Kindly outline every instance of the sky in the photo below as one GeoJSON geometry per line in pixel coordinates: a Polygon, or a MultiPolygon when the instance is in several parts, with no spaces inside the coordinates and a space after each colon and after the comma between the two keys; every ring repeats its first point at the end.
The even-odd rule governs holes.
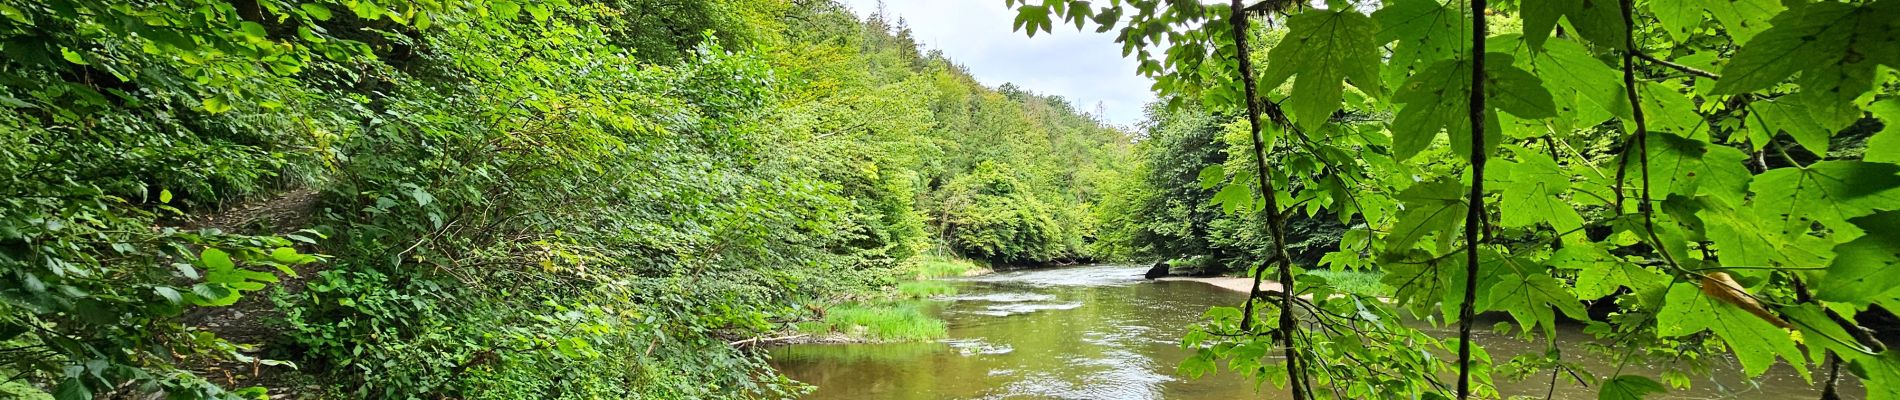
{"type": "MultiPolygon", "coordinates": [[[[886,17],[893,21],[901,16],[925,51],[936,48],[961,65],[965,65],[978,80],[992,88],[1010,82],[1031,91],[1066,97],[1080,110],[1093,113],[1099,103],[1104,108],[1107,122],[1127,127],[1135,125],[1142,117],[1142,106],[1154,98],[1150,90],[1152,81],[1135,73],[1136,61],[1121,56],[1121,45],[1114,42],[1114,31],[1096,34],[1094,25],[1078,32],[1073,25],[1052,27],[1053,34],[1038,33],[1034,39],[1010,28],[1016,14],[1000,0],[885,0],[886,17]]],[[[862,18],[875,12],[879,0],[841,0],[862,18]]]]}

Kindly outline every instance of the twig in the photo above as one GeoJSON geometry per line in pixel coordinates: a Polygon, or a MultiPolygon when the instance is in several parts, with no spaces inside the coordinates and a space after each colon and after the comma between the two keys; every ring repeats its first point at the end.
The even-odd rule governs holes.
{"type": "Polygon", "coordinates": [[[1711,79],[1720,79],[1720,75],[1711,72],[1668,61],[1660,59],[1643,52],[1637,51],[1633,48],[1627,49],[1637,57],[1655,64],[1667,67],[1695,76],[1711,79]]]}

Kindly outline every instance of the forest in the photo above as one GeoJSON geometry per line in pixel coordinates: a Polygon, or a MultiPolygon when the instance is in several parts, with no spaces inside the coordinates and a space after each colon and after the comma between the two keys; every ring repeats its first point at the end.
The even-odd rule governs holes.
{"type": "MultiPolygon", "coordinates": [[[[919,43],[905,18],[829,0],[0,0],[0,325],[0,397],[35,399],[364,399],[839,398],[774,357],[794,348],[857,357],[860,343],[968,344],[956,294],[985,295],[969,279],[1090,264],[1151,266],[1178,277],[1241,279],[1247,287],[1193,310],[1192,322],[1131,330],[1168,344],[1151,355],[1164,382],[1213,382],[1272,399],[1663,398],[1714,388],[1702,377],[1729,374],[1745,387],[1807,390],[1799,398],[1900,399],[1900,356],[1886,348],[1900,332],[1900,110],[1900,0],[1319,0],[1003,0],[1021,41],[1078,31],[1108,32],[1158,96],[1135,126],[1114,125],[1093,105],[1011,84],[986,84],[952,56],[919,43]],[[1510,385],[1550,380],[1534,397],[1510,385]]],[[[993,318],[1095,310],[1077,304],[1008,309],[993,318]]],[[[988,345],[977,356],[1033,352],[988,345]]],[[[1016,332],[1054,339],[1084,333],[1016,332]]],[[[1104,398],[1034,392],[1023,397],[1104,398]]],[[[1725,398],[1782,398],[1723,391],[1725,398]]]]}

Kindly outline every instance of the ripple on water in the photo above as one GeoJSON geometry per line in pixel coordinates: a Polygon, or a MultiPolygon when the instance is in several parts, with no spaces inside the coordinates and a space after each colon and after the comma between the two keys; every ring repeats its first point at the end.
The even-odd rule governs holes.
{"type": "Polygon", "coordinates": [[[1068,310],[1081,307],[1082,303],[1013,303],[993,305],[989,306],[986,311],[993,314],[985,314],[987,315],[1004,316],[1029,313],[1038,311],[1051,310],[1068,310]],[[1000,315],[995,315],[995,313],[1000,313],[1000,315]]]}
{"type": "Polygon", "coordinates": [[[1018,283],[1041,287],[1060,286],[1120,286],[1143,282],[1142,276],[1147,268],[1136,266],[1091,266],[1066,268],[1005,272],[955,280],[978,282],[1003,283],[1018,283]]]}
{"type": "Polygon", "coordinates": [[[945,339],[940,342],[947,344],[951,347],[958,350],[960,354],[965,356],[980,355],[993,355],[1006,354],[1014,351],[1014,347],[1004,344],[995,344],[979,339],[945,339]]]}
{"type": "Polygon", "coordinates": [[[987,293],[989,294],[971,295],[965,295],[945,296],[937,299],[952,301],[973,301],[996,302],[1020,302],[1043,301],[1054,300],[1054,295],[1031,293],[987,293]]]}

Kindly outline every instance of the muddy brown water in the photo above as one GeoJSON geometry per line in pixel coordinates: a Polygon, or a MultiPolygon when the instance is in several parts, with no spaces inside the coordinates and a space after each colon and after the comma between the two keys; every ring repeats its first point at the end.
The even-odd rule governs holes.
{"type": "MultiPolygon", "coordinates": [[[[924,343],[791,345],[771,349],[772,364],[789,377],[818,387],[807,399],[1286,399],[1287,391],[1224,371],[1192,380],[1175,374],[1175,366],[1192,352],[1179,348],[1179,338],[1210,306],[1233,306],[1246,296],[1195,281],[1142,281],[1143,266],[1085,266],[1002,273],[952,280],[960,294],[933,301],[933,312],[948,322],[948,339],[924,343]]],[[[1649,399],[1817,399],[1820,393],[1785,365],[1778,365],[1761,378],[1746,380],[1733,360],[1720,360],[1712,376],[1696,378],[1692,388],[1653,396],[1649,399]]],[[[1518,353],[1543,352],[1545,344],[1484,332],[1478,340],[1500,362],[1518,353]]],[[[1548,372],[1518,382],[1497,377],[1501,393],[1542,398],[1551,390],[1548,372]]],[[[1567,354],[1593,354],[1581,348],[1592,339],[1574,326],[1562,326],[1557,338],[1567,354]]],[[[1597,390],[1559,379],[1552,399],[1597,399],[1597,390]]],[[[1862,399],[1862,388],[1843,370],[1844,399],[1862,399]]],[[[1589,369],[1605,374],[1614,369],[1605,357],[1582,360],[1589,369]]],[[[1627,366],[1623,373],[1658,377],[1660,368],[1627,366]]],[[[1444,336],[1456,335],[1455,329],[1433,329],[1444,336]]]]}

